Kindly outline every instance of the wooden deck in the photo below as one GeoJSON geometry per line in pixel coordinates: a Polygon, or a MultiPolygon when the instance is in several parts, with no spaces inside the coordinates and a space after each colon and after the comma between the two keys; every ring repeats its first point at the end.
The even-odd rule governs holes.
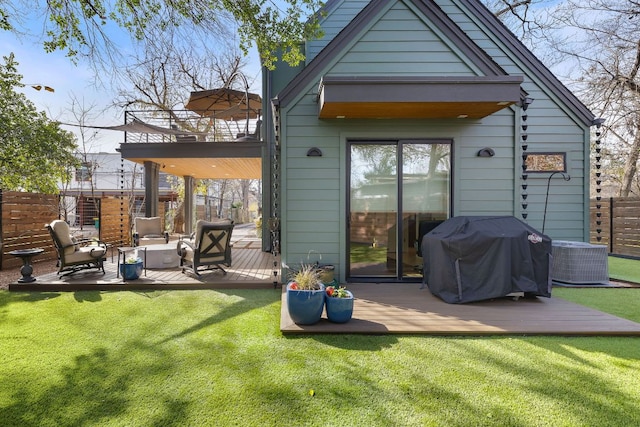
{"type": "MultiPolygon", "coordinates": [[[[554,335],[581,336],[640,336],[640,324],[555,298],[514,299],[508,298],[465,304],[447,304],[417,284],[382,283],[349,284],[356,298],[353,319],[345,324],[331,324],[325,317],[315,325],[301,326],[294,324],[288,315],[286,307],[286,293],[278,286],[282,301],[280,328],[283,334],[339,333],[344,334],[418,334],[441,335],[554,335]]],[[[126,282],[116,274],[116,264],[110,257],[105,265],[106,274],[92,270],[61,278],[54,273],[37,277],[37,281],[29,284],[11,283],[9,291],[46,292],[221,289],[274,289],[273,267],[280,262],[270,254],[263,252],[253,243],[233,245],[233,265],[224,276],[220,271],[204,272],[200,279],[189,273],[183,274],[180,269],[150,269],[139,279],[126,282]]]]}
{"type": "Polygon", "coordinates": [[[226,269],[227,275],[218,270],[203,271],[199,278],[189,272],[183,273],[180,268],[170,269],[147,269],[139,279],[127,281],[117,275],[117,255],[113,257],[109,256],[105,265],[106,274],[96,269],[82,271],[68,276],[60,277],[55,273],[45,275],[37,277],[36,282],[24,284],[16,282],[9,284],[9,291],[71,291],[94,290],[105,291],[128,290],[212,289],[235,288],[273,288],[273,277],[274,262],[279,266],[279,259],[274,259],[273,255],[262,251],[258,245],[252,244],[232,249],[232,266],[226,269]]]}
{"type": "Polygon", "coordinates": [[[284,334],[309,333],[390,334],[473,335],[518,335],[617,336],[640,336],[640,324],[557,298],[543,298],[521,299],[505,298],[465,304],[449,304],[434,296],[426,288],[421,289],[419,284],[353,284],[348,287],[355,295],[353,319],[346,324],[335,324],[328,321],[325,315],[318,324],[301,326],[293,323],[286,309],[286,291],[282,292],[281,330],[284,334]]]}

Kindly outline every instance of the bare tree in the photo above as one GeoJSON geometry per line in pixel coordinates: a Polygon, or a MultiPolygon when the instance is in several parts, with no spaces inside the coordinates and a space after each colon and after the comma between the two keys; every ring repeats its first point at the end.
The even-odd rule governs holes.
{"type": "Polygon", "coordinates": [[[62,0],[41,2],[30,0],[15,0],[10,2],[0,1],[0,29],[38,38],[47,52],[61,50],[72,60],[85,59],[95,68],[97,79],[120,74],[121,66],[126,55],[118,42],[125,38],[133,44],[153,44],[157,39],[158,33],[172,34],[169,46],[188,42],[195,38],[208,39],[211,45],[223,39],[224,29],[235,26],[235,41],[245,55],[252,46],[256,47],[264,64],[271,67],[279,58],[295,66],[305,57],[299,46],[302,40],[317,37],[321,34],[318,24],[318,11],[324,2],[317,0],[283,0],[278,2],[259,0],[232,1],[228,0],[115,0],[111,1],[95,0],[62,0]],[[32,25],[29,21],[34,18],[41,20],[41,25],[32,25]]]}
{"type": "Polygon", "coordinates": [[[484,0],[485,4],[549,67],[553,69],[560,78],[596,115],[606,119],[603,136],[602,162],[607,169],[602,180],[614,181],[620,196],[637,195],[640,186],[637,171],[640,154],[640,84],[638,73],[640,66],[640,0],[484,0]]]}
{"type": "MultiPolygon", "coordinates": [[[[158,32],[157,37],[151,41],[139,52],[139,56],[127,70],[123,78],[116,103],[118,107],[157,111],[181,129],[194,132],[209,132],[215,122],[209,118],[195,121],[192,116],[185,115],[183,110],[190,92],[222,87],[239,88],[243,83],[236,78],[244,65],[237,49],[233,47],[233,36],[229,33],[226,42],[220,42],[213,45],[208,40],[192,39],[188,45],[182,44],[173,45],[169,42],[174,38],[170,33],[158,32]]],[[[222,202],[228,189],[234,186],[226,180],[220,180],[219,186],[212,180],[203,180],[198,186],[205,184],[220,191],[218,197],[222,202]]],[[[242,187],[247,194],[251,180],[243,180],[242,187]]],[[[184,193],[177,184],[174,189],[181,195],[180,207],[182,204],[184,193]]],[[[223,215],[223,204],[219,202],[217,216],[223,215]]],[[[201,194],[210,193],[205,189],[200,189],[201,194]]]]}
{"type": "MultiPolygon", "coordinates": [[[[566,32],[571,27],[574,36],[569,43],[556,43],[554,47],[559,52],[571,58],[574,68],[569,70],[568,76],[574,83],[572,87],[584,103],[590,107],[595,114],[606,119],[605,125],[606,133],[603,139],[608,149],[607,154],[616,156],[609,159],[611,166],[623,159],[622,175],[618,174],[619,184],[619,196],[626,197],[633,195],[637,185],[637,171],[640,154],[640,80],[638,74],[640,67],[640,2],[633,0],[598,0],[580,1],[571,0],[563,2],[554,13],[558,26],[566,29],[555,32],[566,32]]],[[[616,178],[615,174],[608,175],[616,178]]]]}
{"type": "Polygon", "coordinates": [[[68,110],[79,126],[78,136],[79,138],[77,155],[80,160],[80,166],[79,173],[86,174],[80,182],[87,182],[89,186],[89,190],[95,214],[99,213],[99,201],[95,194],[97,170],[99,166],[93,152],[97,137],[97,131],[89,126],[94,123],[99,115],[96,111],[96,103],[86,104],[84,99],[80,99],[76,95],[72,93],[68,110]]]}

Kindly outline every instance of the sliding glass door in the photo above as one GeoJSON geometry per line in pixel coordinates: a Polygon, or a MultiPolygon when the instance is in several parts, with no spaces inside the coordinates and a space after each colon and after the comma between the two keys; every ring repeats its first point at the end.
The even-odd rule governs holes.
{"type": "Polygon", "coordinates": [[[450,198],[451,142],[441,140],[388,140],[384,141],[350,141],[349,146],[349,203],[348,222],[349,279],[366,279],[399,280],[407,278],[419,278],[422,261],[420,257],[419,242],[422,233],[448,218],[450,213],[450,198]]]}

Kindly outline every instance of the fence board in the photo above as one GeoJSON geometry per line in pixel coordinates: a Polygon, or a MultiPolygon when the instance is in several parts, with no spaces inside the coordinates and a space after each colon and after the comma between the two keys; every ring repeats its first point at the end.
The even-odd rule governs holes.
{"type": "MultiPolygon", "coordinates": [[[[45,225],[59,218],[59,196],[33,193],[13,192],[0,192],[0,240],[2,244],[0,252],[0,269],[13,268],[21,266],[21,260],[10,255],[9,252],[20,249],[41,248],[46,251],[42,254],[37,256],[34,261],[52,260],[58,258],[53,243],[45,225]]],[[[122,201],[118,198],[105,198],[101,200],[100,206],[101,212],[98,216],[101,222],[100,229],[100,239],[115,246],[126,246],[131,244],[131,229],[128,211],[128,198],[122,201]]]]}
{"type": "Polygon", "coordinates": [[[114,246],[130,246],[132,241],[131,232],[130,218],[128,214],[129,210],[129,202],[127,198],[111,197],[104,197],[101,202],[100,225],[100,239],[105,242],[114,246]]]}
{"type": "Polygon", "coordinates": [[[21,261],[8,253],[14,250],[27,249],[39,247],[45,249],[44,253],[38,256],[38,260],[55,259],[56,255],[51,239],[44,225],[57,217],[58,195],[48,195],[32,193],[14,192],[2,192],[2,201],[0,205],[2,250],[0,256],[0,268],[13,268],[21,265],[21,261]]]}
{"type": "Polygon", "coordinates": [[[603,244],[607,245],[611,254],[621,255],[635,257],[640,257],[640,198],[611,198],[602,200],[598,203],[595,199],[590,201],[590,238],[592,243],[603,244]],[[596,222],[598,218],[597,213],[600,212],[601,226],[599,227],[596,222]],[[601,229],[601,233],[597,234],[597,228],[601,229]],[[600,204],[600,209],[597,209],[597,204],[600,204]],[[600,236],[600,241],[596,238],[600,236]]]}

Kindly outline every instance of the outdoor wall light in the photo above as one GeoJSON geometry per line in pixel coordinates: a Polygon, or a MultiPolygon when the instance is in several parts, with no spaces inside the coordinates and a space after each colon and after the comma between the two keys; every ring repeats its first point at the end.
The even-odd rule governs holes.
{"type": "Polygon", "coordinates": [[[485,147],[478,151],[477,154],[478,157],[492,157],[496,154],[495,153],[494,149],[487,147],[485,147]]]}
{"type": "Polygon", "coordinates": [[[309,157],[322,157],[322,152],[319,148],[315,147],[312,148],[308,150],[306,155],[309,157]]]}

